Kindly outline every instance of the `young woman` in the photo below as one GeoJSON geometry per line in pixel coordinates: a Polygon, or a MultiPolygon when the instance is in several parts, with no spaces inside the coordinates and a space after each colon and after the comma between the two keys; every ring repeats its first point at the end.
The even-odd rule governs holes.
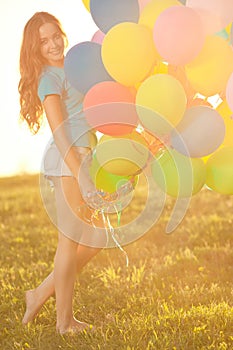
{"type": "MultiPolygon", "coordinates": [[[[30,18],[24,29],[20,55],[20,72],[21,76],[19,86],[21,117],[27,122],[30,129],[33,133],[37,133],[41,125],[43,113],[45,113],[54,138],[45,155],[44,162],[44,174],[54,185],[56,202],[58,234],[58,244],[54,261],[54,269],[48,277],[36,288],[26,292],[26,310],[22,323],[26,324],[33,320],[47,299],[55,293],[57,318],[56,328],[59,333],[63,334],[70,331],[80,331],[90,327],[87,323],[77,320],[73,315],[72,302],[76,275],[87,263],[104,245],[102,233],[98,234],[96,229],[89,224],[81,210],[83,201],[79,186],[78,177],[81,161],[90,153],[90,132],[82,112],[82,95],[70,85],[65,76],[63,67],[64,61],[64,50],[67,43],[67,39],[59,21],[52,15],[46,12],[37,12],[30,18]]],[[[95,193],[95,188],[85,167],[83,168],[85,173],[82,194],[95,193]]]]}

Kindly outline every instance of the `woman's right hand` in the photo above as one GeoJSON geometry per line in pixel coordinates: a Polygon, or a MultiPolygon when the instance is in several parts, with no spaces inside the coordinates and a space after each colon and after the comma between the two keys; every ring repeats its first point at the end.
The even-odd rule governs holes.
{"type": "Polygon", "coordinates": [[[78,180],[79,185],[81,193],[85,201],[85,198],[87,202],[91,203],[96,207],[100,207],[102,204],[102,199],[100,191],[96,188],[94,182],[91,177],[90,173],[90,169],[92,158],[91,153],[87,155],[86,155],[81,164],[79,169],[78,180]]]}

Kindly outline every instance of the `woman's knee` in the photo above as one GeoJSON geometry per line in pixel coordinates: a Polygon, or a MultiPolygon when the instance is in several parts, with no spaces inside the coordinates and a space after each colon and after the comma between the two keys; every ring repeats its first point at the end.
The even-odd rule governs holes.
{"type": "Polygon", "coordinates": [[[68,248],[70,250],[76,251],[78,247],[78,243],[65,235],[63,233],[59,232],[58,235],[58,246],[65,248],[68,248]]]}

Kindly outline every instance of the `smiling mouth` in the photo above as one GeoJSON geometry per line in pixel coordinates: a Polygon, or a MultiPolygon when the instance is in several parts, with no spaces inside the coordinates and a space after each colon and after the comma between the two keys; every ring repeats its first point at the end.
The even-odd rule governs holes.
{"type": "Polygon", "coordinates": [[[60,54],[61,50],[57,50],[55,51],[51,51],[50,54],[55,55],[56,55],[60,54]]]}

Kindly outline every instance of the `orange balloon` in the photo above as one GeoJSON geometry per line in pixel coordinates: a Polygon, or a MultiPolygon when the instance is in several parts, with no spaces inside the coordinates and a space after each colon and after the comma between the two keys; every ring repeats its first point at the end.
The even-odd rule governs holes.
{"type": "Polygon", "coordinates": [[[212,107],[212,106],[207,100],[200,98],[194,98],[190,100],[189,100],[187,104],[187,108],[194,106],[205,106],[212,107]]]}
{"type": "Polygon", "coordinates": [[[188,101],[193,99],[196,93],[196,92],[192,86],[191,85],[187,78],[184,67],[182,66],[178,66],[168,65],[168,74],[172,75],[174,77],[178,80],[179,80],[183,87],[185,91],[186,95],[188,101]]]}

